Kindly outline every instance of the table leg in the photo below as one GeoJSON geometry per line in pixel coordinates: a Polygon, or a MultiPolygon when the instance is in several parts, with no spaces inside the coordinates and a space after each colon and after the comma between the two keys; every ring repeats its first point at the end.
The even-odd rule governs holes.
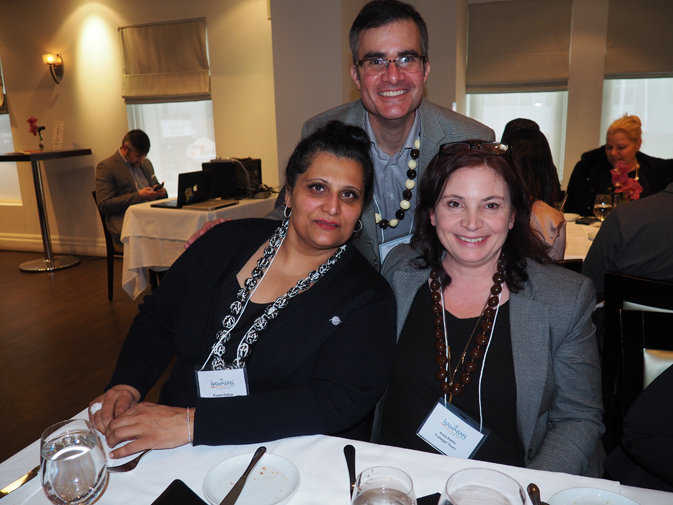
{"type": "Polygon", "coordinates": [[[40,164],[39,160],[32,160],[31,164],[41,231],[45,258],[26,262],[20,264],[20,270],[30,272],[38,272],[51,271],[76,265],[81,261],[77,258],[68,256],[54,256],[51,241],[43,188],[40,164]]]}

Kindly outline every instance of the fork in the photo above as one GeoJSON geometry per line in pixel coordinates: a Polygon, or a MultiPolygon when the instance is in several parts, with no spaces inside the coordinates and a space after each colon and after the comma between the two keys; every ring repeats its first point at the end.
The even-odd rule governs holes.
{"type": "Polygon", "coordinates": [[[152,450],[150,449],[144,451],[132,460],[129,461],[121,465],[111,467],[107,467],[109,472],[117,473],[121,473],[130,471],[136,468],[141,458],[146,454],[152,450]]]}

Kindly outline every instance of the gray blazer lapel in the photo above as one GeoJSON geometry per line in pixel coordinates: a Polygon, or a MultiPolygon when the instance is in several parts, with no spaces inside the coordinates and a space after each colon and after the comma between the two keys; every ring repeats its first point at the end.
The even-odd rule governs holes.
{"type": "Polygon", "coordinates": [[[447,142],[444,129],[438,118],[436,113],[432,108],[429,102],[424,99],[419,109],[421,120],[421,141],[419,171],[417,182],[419,181],[425,169],[434,156],[437,154],[439,146],[443,143],[447,142]]]}
{"type": "Polygon", "coordinates": [[[398,270],[393,273],[391,283],[392,288],[396,295],[397,307],[397,337],[398,340],[419,287],[429,277],[429,270],[412,269],[414,270],[398,270]]]}
{"type": "Polygon", "coordinates": [[[115,154],[114,158],[118,166],[117,169],[119,173],[123,174],[127,181],[127,183],[132,190],[136,191],[136,186],[135,181],[125,161],[121,155],[118,150],[115,154]]]}
{"type": "Polygon", "coordinates": [[[550,308],[548,304],[539,302],[533,299],[535,288],[527,283],[525,290],[519,293],[512,293],[510,297],[510,322],[512,349],[515,371],[519,370],[515,377],[517,389],[517,415],[518,427],[523,445],[526,450],[530,447],[544,393],[549,364],[550,308]]]}

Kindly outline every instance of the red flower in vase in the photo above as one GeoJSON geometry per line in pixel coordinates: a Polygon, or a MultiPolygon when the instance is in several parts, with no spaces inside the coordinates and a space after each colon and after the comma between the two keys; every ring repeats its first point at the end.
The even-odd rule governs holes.
{"type": "Polygon", "coordinates": [[[27,121],[30,125],[29,129],[29,133],[31,133],[35,136],[37,135],[38,131],[37,123],[38,119],[32,116],[31,117],[27,119],[27,121]]]}
{"type": "Polygon", "coordinates": [[[640,198],[640,194],[642,191],[642,187],[637,180],[630,178],[628,174],[629,167],[621,161],[611,170],[612,178],[612,182],[615,189],[615,193],[623,193],[628,200],[636,200],[640,198]]]}

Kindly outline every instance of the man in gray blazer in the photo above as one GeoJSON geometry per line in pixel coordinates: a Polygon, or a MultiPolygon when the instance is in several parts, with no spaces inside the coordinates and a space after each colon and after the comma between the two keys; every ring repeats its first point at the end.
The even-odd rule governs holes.
{"type": "Polygon", "coordinates": [[[159,185],[152,164],[146,157],[150,148],[150,139],[142,130],[131,130],[124,136],[121,147],[116,153],[100,162],[96,169],[96,197],[99,210],[105,214],[107,227],[115,243],[115,249],[121,250],[121,243],[120,238],[124,215],[130,205],[167,197],[163,184],[159,185]]]}
{"type": "MultiPolygon", "coordinates": [[[[396,244],[409,242],[412,233],[417,190],[416,186],[429,162],[438,152],[441,144],[470,139],[495,140],[494,131],[474,120],[423,99],[424,85],[430,72],[428,57],[428,34],[425,22],[413,6],[396,0],[376,0],[364,6],[353,23],[349,36],[353,62],[350,73],[361,94],[361,99],[332,109],[309,119],[303,126],[302,139],[331,120],[337,120],[360,127],[367,131],[372,141],[371,155],[375,170],[375,200],[363,209],[361,231],[355,234],[354,244],[376,269],[380,270],[383,258],[396,244]]],[[[277,207],[267,218],[282,219],[284,189],[276,202],[277,207]]],[[[208,223],[188,241],[188,245],[219,221],[213,221],[208,223]]]]}

